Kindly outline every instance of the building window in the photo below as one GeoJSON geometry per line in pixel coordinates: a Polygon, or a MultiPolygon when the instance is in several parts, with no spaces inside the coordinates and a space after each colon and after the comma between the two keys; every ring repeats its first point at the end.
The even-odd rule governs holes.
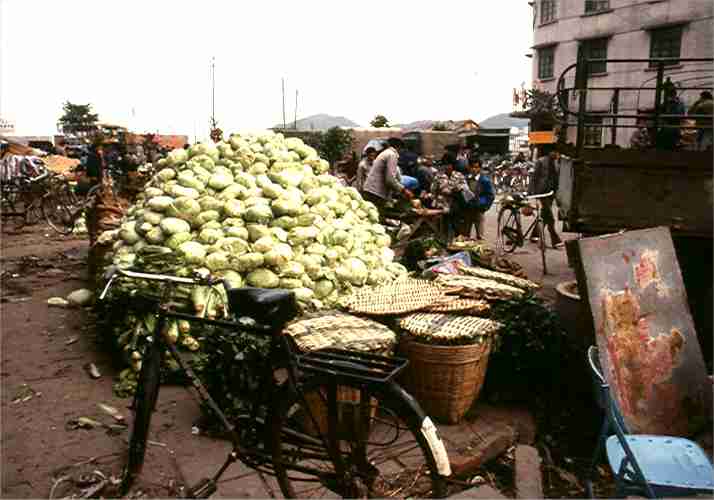
{"type": "MultiPolygon", "coordinates": [[[[582,42],[580,48],[583,52],[583,56],[587,59],[607,59],[608,38],[600,38],[587,40],[582,42]]],[[[587,73],[589,75],[602,74],[607,72],[607,63],[603,61],[604,62],[596,62],[588,64],[587,73]]]]}
{"type": "Polygon", "coordinates": [[[540,16],[540,23],[543,24],[556,20],[556,0],[541,0],[540,5],[541,5],[540,16]]]}
{"type": "Polygon", "coordinates": [[[585,0],[585,14],[594,13],[605,11],[610,9],[610,4],[609,0],[585,0]]]}
{"type": "Polygon", "coordinates": [[[602,144],[603,126],[602,128],[603,120],[602,116],[596,116],[590,115],[585,117],[584,136],[584,147],[600,147],[602,144]]]}
{"type": "MultiPolygon", "coordinates": [[[[665,67],[679,64],[679,60],[681,48],[682,30],[682,26],[677,26],[651,30],[650,58],[675,58],[665,63],[665,67]]],[[[655,62],[650,62],[650,67],[655,67],[659,64],[655,62]]]]}
{"type": "Polygon", "coordinates": [[[551,46],[539,49],[538,50],[538,78],[542,80],[543,79],[553,78],[554,74],[554,58],[555,46],[551,46]]]}

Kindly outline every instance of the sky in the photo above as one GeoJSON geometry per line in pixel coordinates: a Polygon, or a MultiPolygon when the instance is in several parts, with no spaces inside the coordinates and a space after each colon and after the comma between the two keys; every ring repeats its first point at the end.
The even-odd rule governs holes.
{"type": "Polygon", "coordinates": [[[211,112],[211,60],[215,57],[215,117],[225,132],[270,127],[282,122],[281,78],[285,78],[287,121],[295,115],[295,94],[298,90],[297,119],[320,113],[343,116],[365,127],[376,114],[385,115],[392,124],[421,120],[473,119],[478,122],[496,114],[512,111],[512,89],[530,81],[532,59],[526,57],[532,42],[532,11],[525,0],[425,0],[338,1],[216,0],[0,0],[0,117],[14,121],[17,135],[46,135],[55,133],[63,102],[91,103],[101,121],[124,125],[137,132],[181,133],[200,140],[208,135],[211,112]]]}

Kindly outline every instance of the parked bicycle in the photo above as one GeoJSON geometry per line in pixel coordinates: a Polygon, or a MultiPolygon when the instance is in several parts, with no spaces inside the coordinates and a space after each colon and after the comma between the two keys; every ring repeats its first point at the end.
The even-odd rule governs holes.
{"type": "Polygon", "coordinates": [[[544,232],[545,225],[541,215],[540,205],[536,203],[531,206],[530,201],[553,196],[554,191],[548,193],[528,196],[520,193],[514,193],[506,196],[501,200],[498,216],[498,239],[499,247],[507,253],[513,253],[515,249],[523,246],[528,238],[537,240],[542,259],[543,273],[547,275],[546,251],[544,232]],[[521,214],[528,216],[535,214],[534,220],[524,232],[521,220],[521,214]]]}
{"type": "MultiPolygon", "coordinates": [[[[217,417],[230,436],[232,449],[214,475],[187,489],[187,497],[204,499],[216,491],[219,478],[233,462],[240,461],[259,472],[275,475],[285,497],[321,497],[339,495],[345,497],[440,497],[445,495],[450,466],[446,452],[433,424],[413,398],[394,382],[395,376],[407,366],[407,360],[338,349],[327,349],[305,353],[300,352],[293,340],[282,332],[284,325],[296,316],[298,307],[291,291],[231,287],[229,283],[204,276],[185,278],[113,269],[107,273],[107,283],[99,299],[103,300],[117,279],[147,280],[157,285],[158,295],[136,294],[130,301],[142,310],[158,314],[153,335],[146,337],[137,389],[133,402],[134,420],[129,442],[128,460],[122,483],[122,495],[129,490],[142,469],[151,419],[159,395],[161,362],[166,354],[174,359],[201,399],[217,417]],[[164,333],[164,327],[171,318],[191,321],[220,328],[210,335],[229,346],[239,332],[271,338],[270,354],[261,365],[258,390],[246,395],[250,410],[230,421],[164,333]],[[217,286],[224,285],[233,321],[196,318],[170,299],[176,286],[217,286]]],[[[240,366],[241,360],[231,360],[240,366]]]]}

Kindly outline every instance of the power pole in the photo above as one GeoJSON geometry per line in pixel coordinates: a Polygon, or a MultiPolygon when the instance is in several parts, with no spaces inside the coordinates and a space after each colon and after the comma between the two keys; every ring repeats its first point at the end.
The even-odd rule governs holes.
{"type": "Polygon", "coordinates": [[[286,127],[285,103],[285,82],[284,78],[281,79],[282,85],[282,107],[283,125],[283,129],[287,128],[286,127]]]}
{"type": "Polygon", "coordinates": [[[216,127],[215,112],[215,57],[212,57],[211,64],[211,71],[212,89],[211,104],[212,108],[211,115],[211,129],[214,129],[216,127]]]}
{"type": "Polygon", "coordinates": [[[294,129],[297,130],[297,116],[298,96],[298,90],[296,90],[295,99],[295,104],[294,123],[294,129]]]}

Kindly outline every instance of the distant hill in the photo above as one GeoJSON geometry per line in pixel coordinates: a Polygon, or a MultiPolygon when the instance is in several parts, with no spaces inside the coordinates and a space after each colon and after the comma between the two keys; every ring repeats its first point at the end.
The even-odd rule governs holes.
{"type": "Polygon", "coordinates": [[[481,128],[510,128],[512,127],[523,128],[528,126],[529,120],[527,119],[523,119],[510,117],[508,113],[504,113],[492,116],[478,123],[481,128]]]}
{"type": "MultiPolygon", "coordinates": [[[[297,130],[326,130],[333,127],[359,127],[360,125],[342,116],[333,116],[325,114],[318,114],[297,120],[297,130]]],[[[291,119],[286,124],[287,128],[292,128],[294,123],[291,119]]],[[[282,128],[283,124],[281,123],[274,126],[274,128],[282,128]]]]}

